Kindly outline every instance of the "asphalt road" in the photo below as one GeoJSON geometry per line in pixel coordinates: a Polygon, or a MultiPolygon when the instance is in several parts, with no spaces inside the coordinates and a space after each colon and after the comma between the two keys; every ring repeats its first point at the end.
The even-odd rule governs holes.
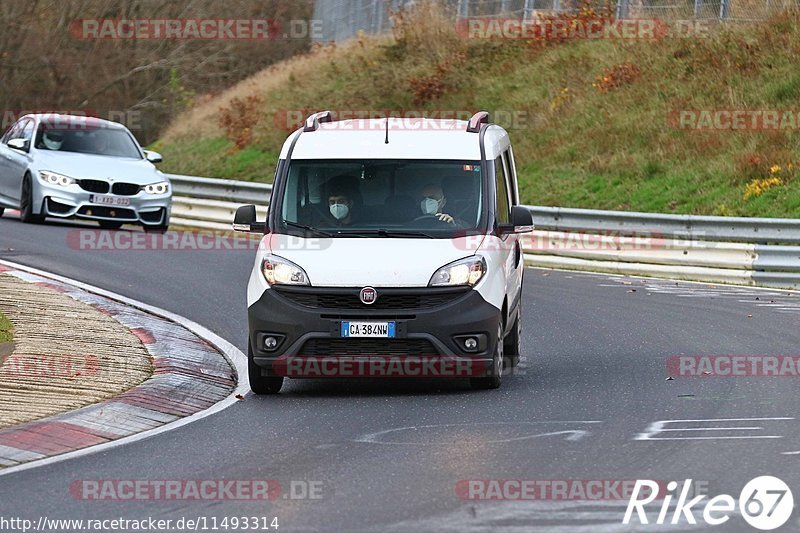
{"type": "MultiPolygon", "coordinates": [[[[738,494],[747,481],[760,475],[778,475],[800,496],[800,424],[796,378],[679,378],[667,381],[666,358],[676,355],[797,354],[800,296],[738,288],[529,269],[525,279],[524,358],[520,370],[497,391],[472,391],[461,382],[331,380],[290,381],[278,397],[248,397],[219,414],[165,434],[101,453],[0,477],[0,517],[110,519],[226,517],[278,517],[281,531],[629,531],[621,523],[626,501],[464,501],[455,492],[458,481],[491,479],[562,480],[699,480],[711,494],[738,494]],[[82,480],[273,479],[285,486],[321,482],[322,499],[280,499],[270,503],[167,501],[112,502],[75,500],[69,492],[71,482],[82,480]],[[663,427],[695,429],[652,434],[669,440],[637,440],[653,422],[690,419],[663,427]]],[[[91,251],[74,249],[75,224],[24,225],[7,215],[0,220],[0,257],[74,278],[177,313],[202,324],[245,351],[246,345],[245,285],[254,253],[245,251],[91,251]]],[[[738,515],[716,530],[752,531],[738,515]]],[[[692,529],[683,525],[639,526],[644,531],[692,529]]],[[[797,512],[782,530],[800,530],[797,512]]],[[[651,521],[660,509],[653,503],[651,521]]]]}

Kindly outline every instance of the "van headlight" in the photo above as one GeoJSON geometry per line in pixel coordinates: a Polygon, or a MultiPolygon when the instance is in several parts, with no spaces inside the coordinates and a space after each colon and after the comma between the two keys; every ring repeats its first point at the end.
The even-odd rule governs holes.
{"type": "Polygon", "coordinates": [[[459,260],[444,266],[435,272],[428,285],[432,287],[447,286],[475,286],[482,278],[486,272],[487,268],[486,262],[484,258],[478,255],[459,260]]]}
{"type": "Polygon", "coordinates": [[[295,264],[285,259],[272,255],[267,255],[262,261],[261,267],[262,273],[265,279],[270,286],[276,285],[310,285],[307,275],[304,270],[295,264]]]}
{"type": "Polygon", "coordinates": [[[157,195],[166,194],[169,190],[169,182],[165,181],[147,185],[142,187],[142,190],[148,194],[157,195]]]}
{"type": "Polygon", "coordinates": [[[50,185],[56,185],[66,187],[77,182],[73,178],[56,173],[48,171],[40,171],[39,174],[41,180],[50,185]]]}

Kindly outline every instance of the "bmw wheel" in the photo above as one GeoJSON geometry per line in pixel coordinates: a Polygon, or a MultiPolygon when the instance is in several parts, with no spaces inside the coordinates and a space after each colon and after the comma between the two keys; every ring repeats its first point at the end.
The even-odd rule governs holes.
{"type": "Polygon", "coordinates": [[[46,219],[44,215],[33,213],[33,188],[32,179],[30,174],[26,174],[23,180],[22,185],[20,205],[20,218],[23,223],[42,223],[46,219]]]}

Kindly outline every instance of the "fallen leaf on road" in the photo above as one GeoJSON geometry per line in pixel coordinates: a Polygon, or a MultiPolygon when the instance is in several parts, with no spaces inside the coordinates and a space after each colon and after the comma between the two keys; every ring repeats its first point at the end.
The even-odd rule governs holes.
{"type": "Polygon", "coordinates": [[[239,394],[238,393],[235,397],[237,400],[244,401],[245,399],[243,395],[239,394]]]}
{"type": "Polygon", "coordinates": [[[748,314],[747,317],[748,318],[752,318],[753,316],[752,314],[748,314]]]}

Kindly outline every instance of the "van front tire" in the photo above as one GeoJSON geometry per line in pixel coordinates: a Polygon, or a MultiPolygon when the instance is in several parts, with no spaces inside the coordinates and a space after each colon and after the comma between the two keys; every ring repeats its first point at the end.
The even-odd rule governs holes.
{"type": "Polygon", "coordinates": [[[261,367],[257,365],[254,361],[252,350],[248,341],[248,375],[250,388],[255,395],[271,395],[278,394],[282,387],[284,379],[282,376],[263,376],[261,372],[261,367]]]}
{"type": "Polygon", "coordinates": [[[511,331],[504,341],[504,354],[510,367],[515,367],[519,364],[522,352],[521,347],[521,340],[522,334],[521,327],[521,310],[517,312],[515,321],[511,331]]]}
{"type": "Polygon", "coordinates": [[[502,322],[498,326],[498,331],[496,345],[491,372],[490,376],[475,378],[470,378],[470,385],[472,389],[479,390],[487,390],[499,388],[502,382],[502,378],[504,366],[504,350],[503,327],[502,322]]]}

